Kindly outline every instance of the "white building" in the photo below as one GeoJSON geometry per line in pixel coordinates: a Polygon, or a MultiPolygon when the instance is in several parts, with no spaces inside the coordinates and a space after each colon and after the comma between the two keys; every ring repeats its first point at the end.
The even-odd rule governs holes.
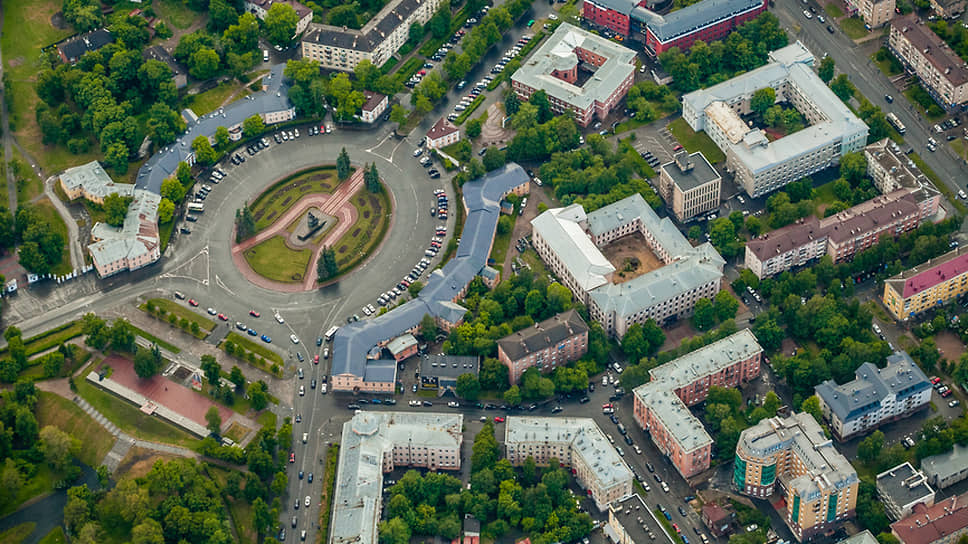
{"type": "Polygon", "coordinates": [[[638,193],[586,215],[583,208],[576,204],[567,207],[547,210],[532,221],[534,247],[544,261],[581,302],[588,305],[592,319],[599,321],[609,334],[623,336],[630,325],[654,319],[661,324],[666,320],[689,316],[698,298],[712,298],[720,289],[725,262],[709,242],[694,248],[668,218],[660,219],[638,193]],[[635,233],[641,233],[650,250],[666,265],[623,283],[613,283],[615,268],[598,249],[620,238],[635,233]]]}
{"type": "Polygon", "coordinates": [[[272,5],[277,3],[289,5],[295,12],[298,19],[294,37],[302,33],[312,21],[313,17],[313,11],[309,8],[297,2],[286,0],[245,0],[244,7],[246,12],[252,13],[260,20],[264,21],[267,14],[272,5]]]}
{"type": "Polygon", "coordinates": [[[353,71],[358,63],[366,58],[379,68],[409,39],[409,27],[415,23],[425,24],[434,14],[440,6],[441,0],[392,0],[359,30],[313,23],[302,39],[301,48],[301,57],[319,61],[324,68],[348,71],[353,71]]]}
{"type": "Polygon", "coordinates": [[[436,122],[426,134],[427,140],[426,146],[431,149],[440,149],[450,145],[456,143],[460,140],[460,130],[446,118],[442,117],[436,122]]]}
{"type": "Polygon", "coordinates": [[[921,468],[927,477],[929,482],[939,489],[943,489],[968,478],[968,447],[955,444],[952,451],[924,458],[921,463],[921,468]]]}
{"type": "Polygon", "coordinates": [[[885,511],[892,520],[900,520],[911,514],[915,504],[924,504],[929,507],[933,505],[935,500],[935,492],[927,482],[927,476],[922,472],[915,469],[908,461],[897,466],[878,474],[876,478],[876,485],[880,501],[884,506],[885,511]]]}
{"type": "Polygon", "coordinates": [[[380,93],[363,90],[366,101],[362,107],[360,119],[366,123],[374,123],[387,109],[389,100],[387,95],[380,93]]]}
{"type": "Polygon", "coordinates": [[[813,71],[814,56],[799,42],[770,53],[771,63],[709,88],[696,91],[683,96],[683,117],[693,130],[706,132],[727,157],[726,166],[749,195],[755,197],[768,193],[794,181],[839,163],[840,157],[847,153],[862,150],[866,142],[868,129],[813,71]],[[755,91],[767,87],[774,88],[778,102],[787,102],[803,114],[810,126],[787,136],[771,142],[761,128],[749,128],[740,116],[750,113],[750,101],[755,91]]]}
{"type": "Polygon", "coordinates": [[[906,417],[928,405],[931,397],[932,387],[926,376],[906,352],[897,352],[887,358],[887,366],[881,369],[869,362],[861,365],[856,371],[856,379],[840,386],[832,380],[828,380],[814,387],[824,415],[830,422],[833,433],[840,440],[846,440],[875,428],[883,424],[906,417]]]}
{"type": "Polygon", "coordinates": [[[505,434],[506,457],[511,464],[517,466],[523,464],[530,455],[538,465],[547,464],[551,458],[556,458],[562,463],[571,467],[579,484],[589,492],[599,510],[605,510],[609,504],[632,494],[632,472],[592,418],[509,416],[506,421],[505,434]]]}
{"type": "Polygon", "coordinates": [[[459,470],[461,463],[461,453],[463,416],[458,414],[399,412],[360,412],[343,425],[329,542],[333,544],[352,542],[377,542],[382,505],[383,475],[398,466],[424,467],[432,471],[443,470],[459,470]]]}

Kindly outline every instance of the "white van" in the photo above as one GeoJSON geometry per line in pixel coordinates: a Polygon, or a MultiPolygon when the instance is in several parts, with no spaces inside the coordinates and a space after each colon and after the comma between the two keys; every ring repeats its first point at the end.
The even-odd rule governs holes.
{"type": "Polygon", "coordinates": [[[268,62],[269,60],[269,51],[267,50],[263,50],[263,60],[264,62],[268,62]]]}

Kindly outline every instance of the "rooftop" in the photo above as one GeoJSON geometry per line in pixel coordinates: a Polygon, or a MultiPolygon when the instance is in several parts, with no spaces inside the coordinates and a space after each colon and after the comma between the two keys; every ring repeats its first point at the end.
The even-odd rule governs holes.
{"type": "Polygon", "coordinates": [[[924,189],[933,192],[937,192],[937,190],[915,163],[906,157],[897,144],[887,137],[865,147],[865,156],[869,162],[874,162],[887,172],[896,185],[911,189],[924,189]]]}
{"type": "Polygon", "coordinates": [[[892,532],[905,544],[929,544],[949,536],[968,527],[968,494],[952,497],[939,501],[930,507],[920,504],[914,506],[912,514],[903,519],[891,524],[892,532]]]}
{"type": "Polygon", "coordinates": [[[640,194],[636,193],[612,204],[598,209],[588,214],[587,219],[589,232],[596,237],[631,222],[639,221],[644,229],[649,232],[663,251],[669,254],[671,261],[685,256],[696,250],[668,217],[660,218],[640,194]]]}
{"type": "Polygon", "coordinates": [[[576,310],[572,309],[535,324],[498,340],[498,345],[508,356],[512,360],[519,360],[533,353],[558,344],[563,341],[576,335],[587,333],[588,327],[576,310]]]}
{"type": "Polygon", "coordinates": [[[700,151],[687,155],[682,151],[682,156],[678,156],[672,161],[661,165],[661,170],[667,174],[681,191],[686,192],[722,178],[700,151]]]}
{"type": "Polygon", "coordinates": [[[645,407],[661,422],[663,427],[667,430],[670,437],[678,443],[683,452],[688,453],[711,444],[713,440],[702,424],[690,411],[682,401],[673,391],[679,385],[669,380],[653,380],[635,389],[634,394],[645,407]]]}
{"type": "Polygon", "coordinates": [[[384,94],[367,90],[363,91],[366,101],[362,107],[362,111],[373,111],[383,100],[388,97],[384,94]]]}
{"type": "Polygon", "coordinates": [[[115,40],[107,29],[101,28],[69,38],[57,44],[57,48],[62,55],[66,58],[69,63],[76,63],[86,52],[95,51],[115,40]]]}
{"type": "Polygon", "coordinates": [[[588,219],[581,204],[573,204],[564,208],[556,208],[547,210],[531,221],[533,229],[559,258],[582,289],[588,291],[608,283],[607,277],[615,271],[614,267],[599,250],[584,231],[583,225],[588,219]]]}
{"type": "Polygon", "coordinates": [[[906,40],[930,62],[937,72],[943,76],[952,86],[959,86],[968,83],[968,71],[963,60],[947,46],[944,41],[919,19],[915,13],[893,18],[891,22],[892,32],[900,32],[906,40]]]}
{"type": "Polygon", "coordinates": [[[435,140],[458,131],[460,130],[445,117],[441,117],[432,127],[427,133],[427,137],[432,140],[435,140]]]}
{"type": "Polygon", "coordinates": [[[841,385],[829,379],[815,387],[816,393],[841,421],[849,421],[877,411],[881,408],[881,401],[890,395],[894,397],[893,402],[899,403],[911,396],[931,388],[931,384],[923,372],[906,352],[897,352],[887,358],[887,365],[882,369],[869,362],[863,363],[856,371],[854,380],[841,385]]]}
{"type": "Polygon", "coordinates": [[[117,183],[108,175],[99,162],[95,160],[85,164],[69,168],[60,174],[61,183],[69,193],[81,189],[84,193],[100,198],[116,193],[122,196],[133,196],[134,185],[117,183]]]}
{"type": "Polygon", "coordinates": [[[726,19],[764,7],[764,0],[704,0],[681,9],[676,10],[663,16],[642,7],[635,7],[629,11],[632,18],[645,22],[647,27],[660,42],[667,42],[683,35],[688,34],[726,19]]]}
{"type": "Polygon", "coordinates": [[[260,6],[264,10],[268,11],[274,3],[279,3],[289,5],[296,13],[298,19],[302,19],[313,14],[313,11],[305,5],[289,0],[246,0],[246,3],[249,3],[260,6]]]}
{"type": "Polygon", "coordinates": [[[868,529],[840,541],[836,544],[878,544],[879,542],[874,535],[872,535],[868,529]]]}
{"type": "Polygon", "coordinates": [[[634,64],[635,52],[619,44],[566,23],[562,23],[552,35],[521,66],[512,76],[512,80],[531,88],[545,90],[549,96],[582,109],[589,109],[597,102],[604,103],[635,70],[634,64]],[[594,68],[594,74],[580,87],[552,75],[553,71],[578,64],[577,48],[605,58],[602,64],[594,68]]]}
{"type": "Polygon", "coordinates": [[[916,295],[952,278],[958,277],[968,271],[968,246],[959,248],[900,273],[886,280],[885,284],[891,287],[905,299],[916,295]]]}
{"type": "Polygon", "coordinates": [[[963,446],[956,443],[951,451],[924,458],[921,462],[921,470],[931,479],[937,483],[946,479],[951,476],[968,469],[968,446],[963,446]]]}
{"type": "Polygon", "coordinates": [[[929,486],[923,473],[915,469],[908,461],[879,474],[876,478],[876,483],[879,493],[888,495],[893,502],[903,508],[918,502],[930,502],[934,500],[934,490],[929,486]]]}
{"type": "Polygon", "coordinates": [[[401,24],[409,18],[426,0],[393,0],[388,3],[371,19],[359,30],[322,24],[311,23],[303,38],[302,42],[311,42],[323,45],[360,51],[373,51],[401,24]]]}
{"type": "Polygon", "coordinates": [[[455,379],[463,374],[470,373],[476,375],[479,373],[479,357],[475,356],[470,356],[448,355],[442,353],[438,354],[433,354],[423,355],[420,360],[420,375],[423,377],[433,377],[455,379]]]}
{"type": "Polygon", "coordinates": [[[632,472],[592,418],[513,416],[508,416],[506,420],[505,437],[505,444],[511,444],[533,442],[563,444],[570,444],[572,457],[580,457],[586,465],[590,467],[602,490],[632,480],[632,472]]]}
{"type": "Polygon", "coordinates": [[[655,381],[668,379],[678,388],[694,382],[698,379],[718,372],[739,361],[750,359],[763,351],[752,332],[748,328],[739,331],[729,336],[686,354],[674,360],[650,370],[651,379],[655,381]]]}
{"type": "Polygon", "coordinates": [[[407,444],[411,446],[452,447],[459,451],[462,441],[462,415],[456,414],[401,412],[365,412],[360,412],[343,425],[330,536],[330,542],[376,542],[383,485],[383,458],[392,451],[394,445],[407,444]]]}
{"type": "Polygon", "coordinates": [[[396,355],[418,344],[417,340],[413,334],[408,333],[397,337],[390,341],[386,346],[389,351],[394,355],[396,355]]]}

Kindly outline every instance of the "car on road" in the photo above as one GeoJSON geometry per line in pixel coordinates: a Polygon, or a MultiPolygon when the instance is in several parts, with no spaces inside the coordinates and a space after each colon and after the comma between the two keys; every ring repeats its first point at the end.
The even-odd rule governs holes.
{"type": "Polygon", "coordinates": [[[834,34],[835,32],[835,31],[832,25],[827,25],[826,29],[830,34],[834,34]]]}
{"type": "Polygon", "coordinates": [[[459,407],[459,403],[455,401],[452,401],[448,402],[448,407],[453,408],[457,408],[459,407]]]}
{"type": "Polygon", "coordinates": [[[505,418],[501,416],[495,416],[494,418],[494,422],[497,423],[503,423],[505,422],[505,418]]]}
{"type": "Polygon", "coordinates": [[[302,384],[299,389],[299,396],[305,396],[305,388],[302,384]]]}
{"type": "Polygon", "coordinates": [[[885,100],[889,103],[893,103],[894,99],[890,94],[888,94],[884,96],[885,100]]]}
{"type": "Polygon", "coordinates": [[[413,157],[418,157],[422,155],[423,151],[423,149],[417,148],[413,153],[413,157]]]}
{"type": "Polygon", "coordinates": [[[285,322],[281,315],[279,313],[275,313],[274,316],[274,317],[279,324],[284,324],[285,322]]]}
{"type": "Polygon", "coordinates": [[[295,334],[291,334],[290,336],[290,340],[291,340],[293,344],[299,344],[299,339],[295,334]]]}
{"type": "Polygon", "coordinates": [[[305,498],[305,506],[308,507],[311,505],[311,497],[307,495],[305,498]]]}
{"type": "Polygon", "coordinates": [[[960,401],[956,399],[949,401],[948,406],[952,408],[956,407],[960,405],[960,401]]]}
{"type": "Polygon", "coordinates": [[[423,406],[428,407],[434,406],[432,405],[434,404],[430,401],[425,401],[427,400],[423,401],[423,406]]]}
{"type": "Polygon", "coordinates": [[[258,335],[257,331],[251,328],[250,328],[246,331],[248,335],[253,336],[258,336],[258,335]]]}
{"type": "Polygon", "coordinates": [[[295,418],[295,422],[298,423],[300,423],[302,420],[301,414],[296,414],[295,418]]]}
{"type": "Polygon", "coordinates": [[[272,341],[270,337],[264,334],[261,336],[261,340],[266,343],[271,343],[272,341]]]}
{"type": "Polygon", "coordinates": [[[219,312],[217,316],[219,320],[226,321],[228,320],[228,317],[224,314],[219,312]]]}
{"type": "Polygon", "coordinates": [[[683,506],[678,506],[678,510],[681,516],[685,517],[687,516],[687,512],[683,506]]]}
{"type": "Polygon", "coordinates": [[[261,314],[258,312],[254,310],[250,310],[249,315],[256,318],[259,318],[261,314]]]}
{"type": "Polygon", "coordinates": [[[295,463],[295,456],[294,452],[291,452],[289,462],[291,463],[295,463]]]}
{"type": "Polygon", "coordinates": [[[217,315],[218,312],[214,309],[210,307],[208,308],[207,309],[207,313],[213,316],[217,315]]]}
{"type": "Polygon", "coordinates": [[[312,472],[309,472],[307,476],[307,479],[308,483],[312,483],[314,479],[314,476],[312,472]]]}
{"type": "Polygon", "coordinates": [[[808,19],[812,19],[813,15],[807,10],[803,10],[803,15],[808,19]]]}

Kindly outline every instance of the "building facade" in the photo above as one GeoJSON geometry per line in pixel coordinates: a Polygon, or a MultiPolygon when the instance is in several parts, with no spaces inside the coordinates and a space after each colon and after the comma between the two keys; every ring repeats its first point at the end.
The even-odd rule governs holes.
{"type": "Polygon", "coordinates": [[[460,470],[463,416],[459,414],[418,413],[414,412],[360,412],[343,425],[329,538],[330,544],[349,542],[375,542],[379,539],[377,526],[381,518],[384,473],[403,466],[411,466],[435,470],[460,470]]]}
{"type": "Polygon", "coordinates": [[[943,489],[962,481],[968,478],[968,447],[955,443],[951,451],[939,454],[922,459],[921,468],[930,483],[938,489],[943,489]]]}
{"type": "Polygon", "coordinates": [[[906,517],[912,513],[914,505],[923,504],[929,507],[933,505],[935,500],[935,492],[928,483],[925,474],[913,468],[908,461],[877,475],[876,479],[877,495],[884,507],[885,511],[892,520],[899,520],[906,517]]]}
{"type": "Polygon", "coordinates": [[[839,163],[840,156],[863,149],[868,133],[867,125],[853,114],[813,70],[814,55],[798,42],[770,53],[771,63],[709,88],[683,95],[683,117],[693,130],[706,132],[726,156],[726,169],[735,175],[736,180],[751,197],[757,197],[773,191],[787,184],[839,163]],[[763,129],[749,127],[740,116],[750,113],[750,101],[756,90],[773,87],[778,101],[790,104],[808,120],[808,127],[771,142],[763,129]]]}
{"type": "Polygon", "coordinates": [[[353,71],[360,61],[368,60],[378,67],[384,65],[396,51],[406,43],[409,38],[409,27],[416,23],[423,25],[434,15],[441,4],[441,0],[392,0],[387,4],[359,30],[320,24],[311,23],[300,44],[302,57],[318,61],[323,68],[347,71],[353,71]]]}
{"type": "Polygon", "coordinates": [[[924,87],[940,106],[946,109],[953,109],[968,102],[968,69],[963,61],[929,28],[913,13],[892,20],[888,43],[888,47],[909,72],[917,76],[924,87]]]}
{"type": "Polygon", "coordinates": [[[639,426],[649,433],[657,448],[670,459],[681,475],[688,479],[708,469],[713,441],[699,420],[690,413],[689,407],[704,401],[711,386],[734,388],[759,377],[762,349],[748,328],[651,370],[650,381],[634,390],[634,416],[639,426]]]}
{"type": "Polygon", "coordinates": [[[518,383],[522,373],[529,368],[534,367],[545,373],[551,372],[557,367],[579,359],[587,352],[588,328],[576,310],[569,310],[527,328],[521,330],[498,340],[498,358],[509,370],[509,380],[512,385],[518,383]]]}
{"type": "Polygon", "coordinates": [[[600,510],[604,511],[609,504],[632,495],[632,472],[592,418],[509,416],[506,421],[504,442],[508,461],[515,466],[521,466],[529,456],[539,465],[547,465],[552,457],[571,468],[579,485],[586,490],[600,510]]]}
{"type": "Polygon", "coordinates": [[[882,301],[895,320],[906,320],[927,310],[944,304],[968,292],[968,248],[960,247],[948,253],[891,277],[885,283],[882,301]]]}
{"type": "Polygon", "coordinates": [[[889,194],[899,190],[904,189],[915,195],[918,204],[922,209],[920,213],[922,218],[934,217],[939,212],[941,194],[929,179],[921,171],[914,162],[907,158],[897,143],[887,138],[864,147],[864,152],[868,167],[868,174],[872,179],[875,185],[882,194],[889,194]]]}
{"type": "Polygon", "coordinates": [[[718,208],[720,203],[721,177],[700,151],[690,154],[684,151],[679,151],[671,162],[661,165],[659,173],[659,191],[666,204],[680,222],[685,222],[697,216],[718,208]]]}
{"type": "Polygon", "coordinates": [[[361,120],[366,123],[374,123],[387,110],[389,101],[388,96],[384,94],[365,90],[364,95],[366,101],[361,109],[361,120]]]}
{"type": "Polygon", "coordinates": [[[863,19],[866,24],[872,28],[879,28],[889,22],[895,16],[895,0],[846,0],[847,15],[858,15],[863,19]]]}
{"type": "Polygon", "coordinates": [[[426,134],[427,140],[426,146],[431,149],[440,149],[458,142],[460,139],[460,130],[446,118],[442,117],[436,122],[426,134]]]}
{"type": "Polygon", "coordinates": [[[290,6],[296,14],[297,18],[297,24],[294,37],[299,35],[307,29],[313,18],[313,11],[309,8],[297,2],[289,0],[245,0],[244,7],[246,12],[254,14],[260,20],[264,21],[272,5],[278,3],[290,6]]]}
{"type": "Polygon", "coordinates": [[[810,414],[801,411],[786,418],[776,417],[763,420],[740,433],[734,464],[733,483],[740,493],[762,499],[771,497],[776,490],[784,494],[786,509],[783,518],[799,542],[805,541],[834,527],[844,520],[854,517],[859,484],[857,473],[846,458],[834,448],[832,441],[826,438],[823,430],[810,414]]]}
{"type": "Polygon", "coordinates": [[[829,421],[832,432],[838,440],[845,441],[874,429],[884,424],[904,418],[928,406],[931,398],[932,386],[923,372],[906,352],[896,352],[887,358],[887,366],[880,368],[868,362],[862,364],[855,372],[855,380],[841,385],[830,379],[816,386],[815,391],[825,418],[829,421]]]}
{"type": "Polygon", "coordinates": [[[622,337],[631,325],[652,319],[662,323],[691,315],[695,302],[700,298],[712,298],[721,288],[724,260],[708,242],[694,248],[668,218],[660,219],[640,195],[636,194],[586,215],[583,208],[576,204],[567,207],[548,210],[532,220],[532,244],[549,268],[581,302],[588,305],[592,319],[601,323],[607,334],[622,337]],[[665,265],[623,283],[613,283],[614,267],[598,249],[628,235],[641,235],[647,246],[665,265]]]}
{"type": "Polygon", "coordinates": [[[587,126],[596,118],[603,121],[625,96],[634,81],[634,67],[635,52],[621,45],[564,22],[522,65],[511,77],[512,88],[522,100],[528,100],[535,91],[544,90],[547,94],[552,111],[556,114],[571,113],[578,124],[587,126]]]}
{"type": "Polygon", "coordinates": [[[892,534],[905,544],[955,544],[968,530],[968,494],[948,497],[931,505],[919,504],[914,506],[910,515],[892,524],[891,529],[892,534]]]}

